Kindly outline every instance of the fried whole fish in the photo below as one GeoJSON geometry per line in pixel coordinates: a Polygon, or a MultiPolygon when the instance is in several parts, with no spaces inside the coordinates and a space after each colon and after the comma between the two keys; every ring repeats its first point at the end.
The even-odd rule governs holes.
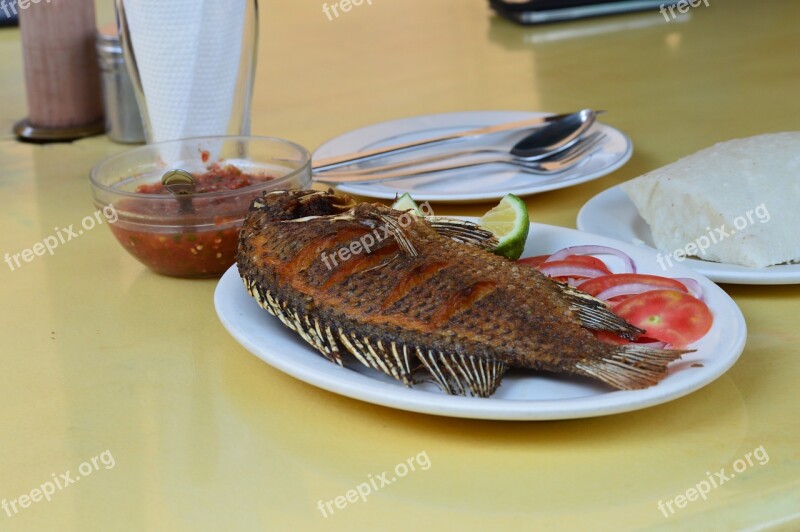
{"type": "Polygon", "coordinates": [[[365,365],[386,373],[408,386],[425,379],[434,380],[447,394],[492,396],[509,366],[591,377],[619,389],[640,389],[656,384],[667,374],[667,365],[687,351],[656,349],[633,345],[614,345],[597,340],[590,330],[609,331],[633,339],[643,332],[612,313],[603,302],[546,276],[534,269],[487,252],[497,243],[491,233],[469,222],[438,217],[419,217],[378,204],[356,204],[348,197],[320,191],[275,191],[254,201],[240,234],[237,264],[246,288],[257,302],[330,360],[341,365],[343,353],[350,353],[365,365]]]}

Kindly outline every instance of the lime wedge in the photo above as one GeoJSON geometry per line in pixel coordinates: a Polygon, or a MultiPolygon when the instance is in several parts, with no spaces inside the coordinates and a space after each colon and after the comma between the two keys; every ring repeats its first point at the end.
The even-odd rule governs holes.
{"type": "Polygon", "coordinates": [[[405,211],[412,210],[413,214],[421,217],[425,215],[420,211],[420,210],[417,204],[408,193],[404,193],[404,194],[394,201],[391,207],[392,209],[400,211],[405,211]]]}
{"type": "Polygon", "coordinates": [[[493,233],[497,238],[499,242],[498,246],[492,251],[497,254],[516,261],[521,255],[524,249],[529,230],[529,220],[527,207],[524,201],[516,195],[508,194],[494,208],[489,211],[479,220],[479,224],[493,233]]]}

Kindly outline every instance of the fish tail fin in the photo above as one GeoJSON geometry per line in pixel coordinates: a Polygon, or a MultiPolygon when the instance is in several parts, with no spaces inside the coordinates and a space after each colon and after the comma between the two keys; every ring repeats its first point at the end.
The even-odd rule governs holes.
{"type": "Polygon", "coordinates": [[[576,368],[580,373],[600,380],[618,389],[627,390],[647,388],[660,382],[668,373],[668,364],[695,350],[659,349],[633,344],[629,344],[620,346],[608,344],[604,355],[585,359],[576,364],[576,368]]]}

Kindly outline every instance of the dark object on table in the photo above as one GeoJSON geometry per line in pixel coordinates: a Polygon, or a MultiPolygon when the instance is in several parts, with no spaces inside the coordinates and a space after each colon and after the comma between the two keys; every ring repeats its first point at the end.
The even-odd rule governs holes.
{"type": "Polygon", "coordinates": [[[0,27],[10,27],[18,25],[18,13],[16,1],[10,3],[6,2],[5,4],[0,3],[0,27]]]}
{"type": "Polygon", "coordinates": [[[663,6],[674,5],[678,2],[661,0],[530,0],[526,1],[500,0],[490,0],[491,7],[500,15],[508,19],[521,24],[537,24],[616,14],[627,12],[650,10],[657,10],[663,6]]]}

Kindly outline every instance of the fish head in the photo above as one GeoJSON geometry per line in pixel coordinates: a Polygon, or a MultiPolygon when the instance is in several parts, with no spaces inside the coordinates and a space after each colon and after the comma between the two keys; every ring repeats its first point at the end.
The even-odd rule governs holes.
{"type": "Polygon", "coordinates": [[[326,216],[340,214],[349,210],[356,204],[349,196],[335,194],[330,188],[328,191],[306,190],[281,190],[266,192],[259,198],[255,199],[251,205],[250,213],[257,213],[262,220],[267,222],[292,220],[314,216],[326,216]]]}

